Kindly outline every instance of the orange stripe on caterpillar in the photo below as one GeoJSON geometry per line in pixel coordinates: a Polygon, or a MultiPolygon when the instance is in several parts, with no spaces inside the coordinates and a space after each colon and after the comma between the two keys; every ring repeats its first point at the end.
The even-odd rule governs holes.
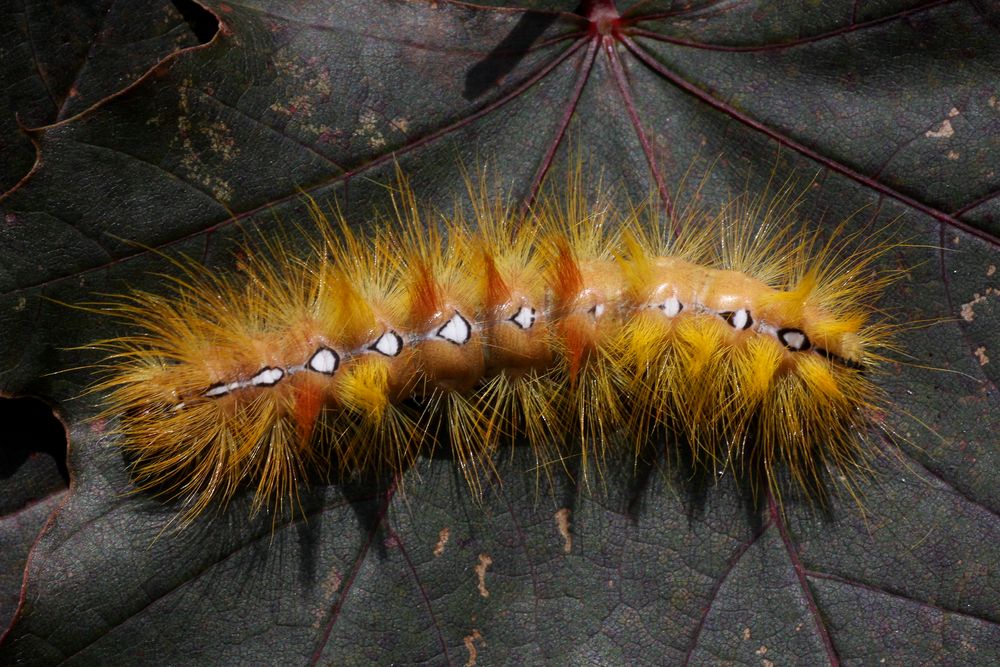
{"type": "Polygon", "coordinates": [[[734,211],[761,211],[760,205],[728,206],[716,217],[692,213],[679,221],[640,220],[633,208],[618,221],[610,209],[588,210],[579,192],[543,201],[517,226],[508,210],[494,201],[476,200],[476,229],[456,218],[446,222],[447,237],[423,229],[411,191],[399,190],[399,227],[367,239],[357,237],[342,219],[331,223],[313,207],[321,237],[305,261],[274,241],[261,253],[247,247],[241,281],[193,265],[171,295],[137,292],[105,306],[141,332],[97,344],[111,353],[101,383],[123,447],[134,453],[136,484],[183,498],[192,519],[215,499],[227,501],[246,480],[256,488],[255,509],[294,501],[299,483],[311,473],[353,475],[375,468],[400,473],[437,440],[438,424],[445,424],[448,442],[474,490],[500,442],[526,436],[544,466],[565,458],[567,447],[602,461],[615,433],[640,457],[661,428],[689,447],[694,462],[731,471],[779,495],[783,469],[807,494],[820,494],[824,467],[835,466],[846,473],[865,469],[874,453],[865,440],[871,414],[887,403],[868,373],[884,360],[893,326],[873,321],[873,301],[894,276],[873,271],[876,261],[895,246],[881,242],[844,255],[857,239],[842,225],[830,230],[830,242],[821,245],[816,234],[774,230],[734,211]]]}

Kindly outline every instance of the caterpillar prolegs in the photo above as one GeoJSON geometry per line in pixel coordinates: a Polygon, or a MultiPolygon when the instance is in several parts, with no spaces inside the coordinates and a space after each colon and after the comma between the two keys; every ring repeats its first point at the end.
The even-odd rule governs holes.
{"type": "Polygon", "coordinates": [[[549,197],[521,216],[500,199],[474,195],[472,220],[458,213],[435,220],[422,217],[414,195],[404,184],[394,195],[396,218],[367,237],[310,204],[319,234],[304,257],[279,240],[247,245],[239,272],[221,274],[187,261],[176,263],[183,274],[166,293],[135,292],[100,306],[132,326],[134,333],[95,344],[108,353],[98,391],[106,392],[120,441],[131,456],[136,485],[184,499],[189,519],[248,485],[254,489],[254,509],[292,504],[303,481],[316,475],[350,477],[374,470],[402,473],[422,451],[447,446],[476,491],[500,444],[526,439],[544,467],[576,454],[601,462],[613,447],[640,458],[659,446],[680,447],[704,470],[730,472],[779,497],[783,478],[811,496],[822,490],[828,469],[850,481],[875,455],[867,434],[887,401],[871,377],[891,347],[892,324],[877,321],[874,301],[895,275],[876,268],[892,243],[866,243],[843,224],[820,233],[791,231],[794,204],[741,197],[713,214],[658,215],[654,206],[617,210],[607,205],[589,205],[578,189],[563,198],[549,197]]]}

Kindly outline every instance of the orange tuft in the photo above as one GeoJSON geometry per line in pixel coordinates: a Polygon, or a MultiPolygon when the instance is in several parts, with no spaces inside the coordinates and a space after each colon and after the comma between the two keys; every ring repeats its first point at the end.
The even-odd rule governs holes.
{"type": "Polygon", "coordinates": [[[326,397],[322,386],[307,377],[301,382],[296,383],[294,394],[293,418],[300,441],[306,443],[311,441],[313,431],[319,416],[326,402],[326,397]]]}
{"type": "Polygon", "coordinates": [[[511,289],[501,275],[497,268],[495,259],[488,251],[484,249],[482,255],[485,274],[485,301],[486,311],[490,312],[494,311],[497,307],[509,301],[511,297],[511,289]]]}
{"type": "Polygon", "coordinates": [[[410,274],[411,284],[409,289],[410,299],[409,305],[411,326],[421,327],[442,311],[442,302],[440,286],[429,263],[421,261],[416,264],[410,274]]]}
{"type": "Polygon", "coordinates": [[[569,377],[571,384],[575,384],[582,366],[592,348],[592,336],[581,323],[574,320],[564,322],[561,331],[566,351],[569,377]]]}
{"type": "Polygon", "coordinates": [[[572,304],[583,289],[584,283],[581,269],[567,238],[563,237],[555,239],[555,247],[556,251],[553,265],[550,271],[551,275],[551,285],[557,308],[564,310],[572,304]]]}

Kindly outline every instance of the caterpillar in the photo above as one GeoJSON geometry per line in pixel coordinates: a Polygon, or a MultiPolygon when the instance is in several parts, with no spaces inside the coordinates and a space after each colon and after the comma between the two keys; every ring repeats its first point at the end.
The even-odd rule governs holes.
{"type": "Polygon", "coordinates": [[[250,486],[255,511],[293,506],[303,483],[318,476],[347,478],[373,471],[404,472],[422,452],[446,446],[477,493],[501,445],[527,440],[544,470],[576,454],[601,465],[611,452],[642,460],[658,447],[681,450],[701,470],[729,472],[776,498],[788,487],[821,498],[832,470],[848,484],[869,470],[877,449],[871,436],[889,402],[873,378],[888,359],[897,326],[881,317],[875,301],[899,272],[877,268],[895,243],[869,229],[850,233],[846,223],[821,231],[794,231],[796,205],[786,189],[775,198],[741,196],[711,214],[690,206],[684,213],[664,214],[652,205],[619,208],[587,199],[577,176],[565,196],[547,195],[522,215],[503,198],[470,188],[472,215],[459,212],[429,220],[403,177],[390,195],[393,213],[370,234],[357,233],[341,215],[328,216],[310,199],[313,238],[305,254],[284,239],[258,239],[244,247],[237,272],[221,273],[184,258],[174,260],[178,273],[161,293],[137,291],[94,305],[124,322],[132,333],[93,344],[106,355],[95,390],[108,398],[105,412],[131,462],[136,487],[182,500],[186,522],[250,486]]]}

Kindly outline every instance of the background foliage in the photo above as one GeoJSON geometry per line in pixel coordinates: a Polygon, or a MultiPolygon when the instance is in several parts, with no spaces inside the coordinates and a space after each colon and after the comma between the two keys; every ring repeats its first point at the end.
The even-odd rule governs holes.
{"type": "Polygon", "coordinates": [[[30,452],[43,447],[42,428],[21,404],[6,403],[0,490],[0,624],[12,621],[0,645],[0,661],[25,664],[137,662],[170,663],[692,664],[993,663],[1000,661],[1000,454],[997,447],[998,231],[1000,224],[1000,10],[989,0],[835,0],[823,3],[740,0],[499,3],[253,0],[52,2],[3,0],[0,68],[8,112],[0,115],[0,391],[50,400],[68,430],[70,489],[64,492],[55,468],[30,452]],[[801,211],[809,224],[824,224],[861,211],[859,219],[895,220],[916,245],[892,258],[912,271],[885,299],[906,320],[947,319],[907,333],[904,345],[917,364],[895,364],[884,382],[899,409],[885,418],[912,445],[865,489],[865,514],[848,500],[822,516],[793,501],[786,514],[749,506],[727,480],[703,491],[655,469],[642,483],[617,470],[589,489],[561,480],[538,488],[526,451],[500,462],[504,480],[477,506],[447,457],[428,458],[396,484],[315,487],[306,500],[306,517],[247,520],[243,501],[181,533],[160,533],[176,508],[133,494],[113,440],[93,421],[94,399],[77,399],[89,373],[51,373],[95,361],[74,347],[113,332],[109,322],[57,305],[132,286],[154,287],[165,262],[136,243],[224,268],[247,228],[288,229],[302,214],[301,190],[341,208],[355,225],[369,220],[398,161],[424,202],[445,209],[461,203],[465,188],[459,167],[488,163],[498,187],[528,201],[546,173],[565,173],[566,156],[583,155],[589,168],[633,198],[652,191],[683,200],[682,177],[696,180],[714,162],[703,193],[707,204],[791,175],[813,182],[801,211]]]}

